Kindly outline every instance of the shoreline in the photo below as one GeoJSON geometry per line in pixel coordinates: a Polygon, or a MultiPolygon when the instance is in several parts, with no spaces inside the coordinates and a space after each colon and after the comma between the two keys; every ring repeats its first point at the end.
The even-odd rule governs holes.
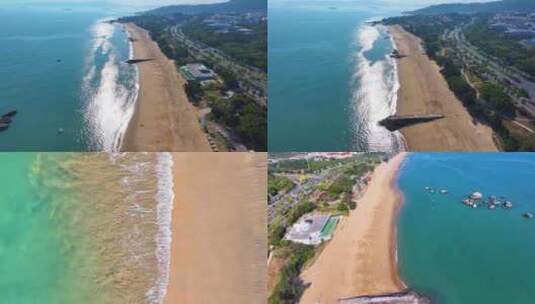
{"type": "Polygon", "coordinates": [[[430,122],[405,127],[399,130],[403,137],[409,151],[498,151],[493,139],[493,132],[490,127],[482,124],[475,124],[472,117],[450,89],[446,81],[440,72],[440,67],[423,52],[421,40],[401,27],[402,26],[387,26],[394,47],[407,57],[395,60],[399,83],[397,94],[396,115],[427,114],[444,114],[445,118],[430,122]]]}
{"type": "Polygon", "coordinates": [[[397,233],[396,224],[402,202],[401,192],[397,187],[398,174],[407,153],[400,153],[386,163],[379,165],[374,171],[371,183],[365,193],[357,203],[357,208],[339,224],[333,238],[319,255],[315,261],[302,272],[301,277],[305,283],[311,284],[303,293],[300,303],[337,303],[339,299],[349,298],[358,296],[377,295],[404,291],[408,288],[399,276],[397,264],[397,233]]]}
{"type": "Polygon", "coordinates": [[[267,219],[265,197],[267,190],[267,153],[232,152],[228,153],[173,153],[174,207],[172,213],[172,229],[170,273],[164,304],[187,303],[201,303],[212,304],[226,303],[249,304],[264,303],[267,296],[267,271],[266,267],[267,237],[267,219]]]}
{"type": "Polygon", "coordinates": [[[122,140],[121,151],[139,151],[148,152],[183,151],[187,152],[202,151],[211,151],[207,136],[201,128],[196,110],[189,102],[184,89],[185,80],[178,73],[173,61],[169,60],[161,51],[158,46],[150,37],[147,31],[131,23],[123,24],[128,34],[135,41],[130,41],[133,51],[133,58],[151,59],[152,60],[136,64],[138,84],[137,82],[138,92],[134,112],[129,122],[122,140]]]}

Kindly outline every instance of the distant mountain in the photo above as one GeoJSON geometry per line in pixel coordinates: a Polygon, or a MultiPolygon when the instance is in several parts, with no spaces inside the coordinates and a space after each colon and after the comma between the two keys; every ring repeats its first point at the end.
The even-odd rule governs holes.
{"type": "Polygon", "coordinates": [[[507,11],[535,11],[535,0],[501,0],[503,1],[498,1],[482,3],[471,3],[463,4],[459,3],[455,4],[444,4],[434,5],[410,12],[407,13],[412,14],[435,14],[458,13],[464,14],[485,13],[495,13],[507,11]]]}
{"type": "Polygon", "coordinates": [[[167,6],[145,12],[144,14],[162,15],[166,15],[178,13],[188,14],[211,13],[226,13],[233,12],[237,13],[254,12],[267,12],[267,0],[232,0],[223,3],[211,4],[189,5],[175,5],[167,6]]]}

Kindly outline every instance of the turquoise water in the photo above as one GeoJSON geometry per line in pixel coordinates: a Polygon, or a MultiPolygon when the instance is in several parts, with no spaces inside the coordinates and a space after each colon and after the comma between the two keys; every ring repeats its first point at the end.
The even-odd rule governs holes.
{"type": "Polygon", "coordinates": [[[405,199],[400,215],[398,226],[398,250],[399,266],[402,278],[410,287],[431,297],[438,303],[454,304],[477,303],[532,303],[535,298],[535,266],[532,261],[535,250],[535,221],[522,218],[523,212],[535,212],[535,189],[532,184],[535,179],[535,154],[490,153],[484,154],[469,153],[429,154],[418,153],[410,155],[400,174],[399,184],[405,199]],[[460,199],[475,191],[480,191],[485,196],[504,196],[515,204],[511,210],[481,208],[473,209],[463,206],[460,199]],[[448,189],[448,194],[430,193],[423,188],[448,189]]]}
{"type": "Polygon", "coordinates": [[[29,181],[29,173],[36,158],[36,154],[9,154],[1,153],[0,158],[1,167],[0,178],[4,190],[0,192],[0,290],[3,303],[23,304],[28,303],[65,303],[83,298],[88,296],[73,279],[75,272],[72,267],[68,267],[71,261],[57,224],[50,220],[50,206],[40,198],[29,181]],[[76,288],[78,296],[72,295],[72,288],[76,288]]]}
{"type": "Polygon", "coordinates": [[[169,156],[164,154],[129,154],[113,155],[102,153],[78,154],[52,153],[0,153],[0,182],[2,186],[0,193],[0,302],[8,304],[113,304],[136,303],[161,304],[167,283],[169,249],[169,222],[171,182],[169,156]]]}
{"type": "Polygon", "coordinates": [[[1,2],[0,7],[0,58],[0,114],[14,108],[19,112],[8,129],[0,133],[0,151],[60,151],[117,150],[124,130],[124,125],[128,123],[133,103],[137,94],[135,68],[120,63],[129,58],[130,52],[127,37],[120,27],[107,24],[103,20],[131,13],[128,9],[97,4],[96,2],[86,5],[71,3],[18,5],[13,2],[1,2]]]}
{"type": "Polygon", "coordinates": [[[384,28],[363,25],[367,20],[399,14],[400,9],[372,2],[302,1],[274,1],[269,3],[270,26],[269,31],[269,147],[270,151],[377,151],[396,150],[400,148],[399,134],[393,134],[378,126],[376,122],[394,112],[397,78],[392,61],[387,56],[393,47],[384,28]]]}

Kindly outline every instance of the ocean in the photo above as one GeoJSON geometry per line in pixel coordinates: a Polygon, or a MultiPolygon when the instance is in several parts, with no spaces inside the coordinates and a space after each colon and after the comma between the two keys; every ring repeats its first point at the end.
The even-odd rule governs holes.
{"type": "Polygon", "coordinates": [[[0,114],[15,108],[18,112],[9,128],[0,133],[0,151],[119,151],[127,126],[133,113],[138,90],[136,67],[123,63],[132,56],[132,48],[121,25],[111,25],[107,20],[134,13],[141,8],[92,3],[84,4],[70,2],[49,4],[18,4],[14,1],[0,4],[0,58],[0,114]]]}
{"type": "Polygon", "coordinates": [[[535,298],[533,253],[535,249],[535,221],[523,218],[525,212],[535,213],[535,190],[532,183],[535,178],[535,155],[510,153],[439,153],[435,154],[415,153],[410,155],[401,169],[398,182],[404,197],[398,223],[398,260],[401,277],[409,287],[434,299],[433,303],[446,304],[484,303],[488,304],[509,303],[532,303],[535,298]],[[467,195],[476,191],[481,192],[486,198],[492,195],[505,198],[513,203],[513,209],[497,208],[493,210],[483,207],[475,209],[464,206],[461,201],[467,195]],[[448,190],[447,194],[426,191],[425,187],[448,190]]]}
{"type": "Polygon", "coordinates": [[[376,123],[382,119],[394,113],[399,85],[395,63],[389,56],[394,46],[384,27],[371,27],[364,22],[400,14],[401,8],[368,1],[364,3],[357,1],[278,1],[269,2],[269,93],[269,151],[395,151],[405,148],[400,133],[391,133],[376,123]]]}
{"type": "Polygon", "coordinates": [[[76,303],[81,304],[162,303],[169,276],[170,227],[173,193],[171,155],[167,153],[155,154],[146,153],[124,154],[89,153],[0,153],[0,180],[3,189],[0,193],[0,289],[2,303],[23,304],[37,303],[48,304],[76,303]]]}

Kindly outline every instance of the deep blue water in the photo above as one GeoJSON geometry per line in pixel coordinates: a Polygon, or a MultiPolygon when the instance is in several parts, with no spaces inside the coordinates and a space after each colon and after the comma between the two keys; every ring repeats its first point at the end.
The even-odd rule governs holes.
{"type": "Polygon", "coordinates": [[[369,2],[303,1],[275,1],[269,5],[269,124],[269,151],[352,151],[397,150],[400,142],[398,134],[392,134],[377,125],[377,121],[391,114],[393,110],[397,76],[387,55],[393,48],[384,29],[363,25],[366,20],[399,14],[399,9],[369,2]]]}
{"type": "Polygon", "coordinates": [[[400,215],[398,226],[398,251],[399,265],[402,278],[411,288],[433,297],[436,302],[441,304],[496,303],[532,303],[535,298],[535,266],[532,261],[535,250],[535,221],[524,219],[521,215],[526,212],[535,213],[535,154],[491,153],[441,153],[437,154],[415,153],[410,155],[400,174],[399,184],[405,199],[400,215]],[[460,201],[467,195],[475,191],[482,192],[484,196],[504,196],[514,204],[511,210],[499,208],[493,210],[482,207],[475,209],[464,206],[460,201]],[[448,194],[426,192],[425,187],[449,190],[448,194]]]}
{"type": "Polygon", "coordinates": [[[135,71],[130,67],[120,65],[121,61],[129,58],[129,47],[126,34],[119,27],[99,22],[107,18],[113,18],[130,13],[127,9],[94,4],[88,5],[73,4],[21,5],[3,2],[0,6],[0,81],[0,114],[11,109],[19,110],[8,130],[0,132],[0,151],[66,151],[113,150],[119,144],[113,144],[120,136],[121,129],[109,120],[124,121],[128,118],[126,114],[135,94],[135,71]],[[104,72],[104,66],[109,62],[108,69],[104,72]],[[98,111],[105,106],[107,111],[98,111]],[[93,50],[99,44],[99,49],[93,50]]]}

